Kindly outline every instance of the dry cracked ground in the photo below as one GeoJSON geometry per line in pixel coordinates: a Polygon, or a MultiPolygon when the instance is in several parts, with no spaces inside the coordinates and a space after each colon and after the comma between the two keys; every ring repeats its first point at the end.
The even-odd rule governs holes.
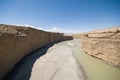
{"type": "Polygon", "coordinates": [[[83,71],[78,62],[74,56],[73,49],[77,48],[75,47],[80,47],[80,43],[79,40],[69,40],[71,41],[66,41],[54,44],[53,46],[48,46],[38,50],[33,53],[20,62],[16,67],[16,68],[13,72],[9,77],[7,80],[84,80],[85,77],[83,71]],[[42,54],[45,53],[44,55],[42,54]]]}

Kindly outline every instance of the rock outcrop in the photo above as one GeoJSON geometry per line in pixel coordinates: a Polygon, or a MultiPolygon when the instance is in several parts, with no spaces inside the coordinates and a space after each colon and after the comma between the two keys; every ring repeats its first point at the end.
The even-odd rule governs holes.
{"type": "Polygon", "coordinates": [[[73,38],[69,36],[65,36],[61,33],[56,33],[48,32],[40,30],[35,29],[28,27],[23,27],[19,26],[9,25],[0,24],[0,80],[14,68],[15,64],[19,62],[20,60],[31,52],[50,43],[57,41],[61,41],[67,39],[71,39],[73,38]]]}
{"type": "Polygon", "coordinates": [[[120,68],[120,27],[113,27],[115,28],[111,28],[100,30],[90,32],[83,35],[85,37],[82,37],[83,44],[82,45],[83,50],[87,53],[93,56],[103,60],[104,61],[113,66],[120,68]]]}

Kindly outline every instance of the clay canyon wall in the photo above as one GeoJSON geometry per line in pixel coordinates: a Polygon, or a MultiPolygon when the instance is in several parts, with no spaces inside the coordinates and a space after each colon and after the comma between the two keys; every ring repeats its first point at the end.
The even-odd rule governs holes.
{"type": "Polygon", "coordinates": [[[0,24],[0,79],[1,79],[13,69],[16,63],[18,63],[20,60],[31,52],[48,44],[48,43],[52,43],[53,42],[67,40],[71,39],[73,38],[69,36],[65,36],[61,33],[46,32],[46,31],[39,30],[28,27],[23,27],[19,26],[9,25],[0,24]]]}
{"type": "Polygon", "coordinates": [[[73,36],[74,38],[78,38],[82,39],[82,49],[88,54],[100,59],[109,64],[116,67],[120,68],[120,27],[114,27],[112,28],[108,28],[106,29],[93,31],[82,34],[74,34],[73,36]]]}

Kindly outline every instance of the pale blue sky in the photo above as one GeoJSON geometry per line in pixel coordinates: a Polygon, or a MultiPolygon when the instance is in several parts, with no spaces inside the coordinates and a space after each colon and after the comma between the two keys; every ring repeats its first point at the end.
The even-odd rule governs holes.
{"type": "Polygon", "coordinates": [[[120,24],[120,0],[0,0],[0,23],[3,24],[19,24],[23,25],[26,24],[38,27],[41,27],[45,29],[50,29],[54,27],[58,28],[72,31],[76,31],[80,32],[83,31],[87,31],[104,28],[115,26],[119,26],[120,24]]]}

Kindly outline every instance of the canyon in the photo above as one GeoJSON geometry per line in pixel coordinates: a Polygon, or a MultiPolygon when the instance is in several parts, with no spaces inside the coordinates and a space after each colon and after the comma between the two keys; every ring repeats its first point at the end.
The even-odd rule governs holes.
{"type": "MultiPolygon", "coordinates": [[[[113,72],[113,74],[111,75],[116,74],[116,76],[111,76],[110,78],[105,77],[109,80],[110,79],[120,79],[120,78],[117,73],[119,73],[119,68],[120,68],[120,27],[113,27],[113,28],[91,31],[92,32],[78,33],[78,34],[66,35],[62,33],[56,33],[56,32],[47,32],[48,31],[38,30],[30,27],[25,27],[26,26],[6,25],[6,24],[0,24],[0,80],[3,80],[4,78],[5,80],[35,80],[35,79],[40,79],[40,80],[85,80],[87,78],[87,71],[86,70],[87,69],[86,66],[83,65],[92,65],[93,64],[95,68],[96,64],[93,64],[93,62],[97,63],[97,60],[100,60],[100,64],[97,65],[101,65],[102,64],[105,63],[105,67],[107,63],[110,67],[106,67],[108,69],[108,68],[112,70],[109,71],[110,74],[113,72]],[[87,61],[87,58],[96,58],[92,60],[90,59],[88,62],[85,63],[85,59],[82,59],[83,57],[86,58],[86,61],[87,61]],[[83,56],[80,57],[80,55],[89,55],[87,58],[83,56]],[[89,64],[89,62],[91,60],[91,64],[89,64]],[[6,75],[7,77],[10,77],[6,79],[6,75]],[[70,40],[70,41],[66,41],[66,40],[70,40]],[[101,63],[101,60],[103,63],[101,63]],[[59,44],[58,42],[60,42],[59,44]],[[38,74],[40,74],[39,76],[38,74]]],[[[98,80],[93,77],[94,79],[93,80],[98,80]]],[[[90,70],[94,70],[94,69],[90,69],[90,70]]],[[[89,74],[89,70],[88,70],[88,74],[89,74]]],[[[105,70],[107,74],[107,70],[105,70]]],[[[100,69],[102,71],[102,69],[100,69]]],[[[99,74],[98,75],[99,76],[99,74]]],[[[103,80],[103,78],[102,79],[103,80]]]]}

